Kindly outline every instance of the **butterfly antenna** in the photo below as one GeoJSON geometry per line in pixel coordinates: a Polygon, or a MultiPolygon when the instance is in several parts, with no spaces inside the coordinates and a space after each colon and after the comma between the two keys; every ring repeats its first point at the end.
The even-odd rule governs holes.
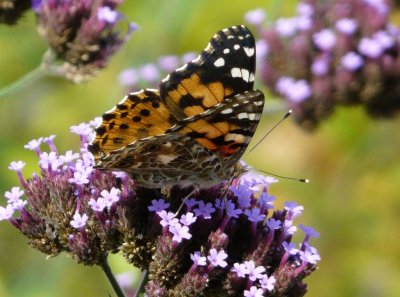
{"type": "Polygon", "coordinates": [[[274,176],[280,178],[290,180],[292,180],[304,183],[308,183],[310,182],[309,179],[303,178],[298,178],[283,176],[266,171],[262,170],[256,170],[262,172],[266,174],[274,176]]]}
{"type": "Polygon", "coordinates": [[[252,152],[264,139],[277,127],[286,119],[292,114],[292,110],[289,110],[275,125],[271,128],[270,129],[254,146],[248,151],[248,153],[252,152]]]}

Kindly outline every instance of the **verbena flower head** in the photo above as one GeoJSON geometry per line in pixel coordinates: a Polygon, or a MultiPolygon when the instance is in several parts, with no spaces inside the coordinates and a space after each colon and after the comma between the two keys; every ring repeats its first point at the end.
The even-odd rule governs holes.
{"type": "Polygon", "coordinates": [[[117,6],[123,1],[119,0],[103,0],[99,1],[87,0],[44,0],[35,2],[34,7],[38,20],[38,29],[41,35],[45,36],[50,48],[50,52],[49,65],[45,65],[53,72],[56,72],[75,82],[81,82],[92,78],[98,71],[106,66],[111,55],[115,53],[128,38],[131,32],[136,29],[136,25],[128,23],[123,15],[116,10],[117,6]],[[119,24],[125,24],[124,32],[118,28],[119,24]],[[58,67],[55,67],[55,62],[58,67]]]}
{"type": "Polygon", "coordinates": [[[0,24],[3,23],[9,25],[15,25],[25,12],[31,8],[31,0],[0,0],[0,24]]]}
{"type": "Polygon", "coordinates": [[[363,105],[369,114],[375,117],[392,117],[400,111],[400,92],[396,85],[400,78],[400,31],[389,20],[390,2],[385,0],[319,1],[302,0],[298,4],[297,15],[291,18],[279,19],[272,25],[262,27],[257,25],[256,27],[264,44],[261,53],[267,45],[268,52],[258,59],[262,81],[275,92],[283,97],[292,110],[296,120],[305,128],[312,129],[323,119],[331,115],[336,105],[363,105]]]}
{"type": "Polygon", "coordinates": [[[275,197],[270,194],[270,186],[278,180],[249,172],[229,184],[223,180],[219,185],[206,189],[197,190],[192,188],[148,189],[136,186],[134,181],[125,174],[101,171],[93,167],[93,159],[87,151],[87,145],[92,136],[92,127],[99,121],[95,120],[90,123],[71,127],[71,131],[79,135],[81,143],[80,153],[67,152],[61,155],[55,146],[54,136],[29,143],[26,147],[38,156],[38,173],[28,178],[23,176],[24,162],[12,162],[9,168],[17,173],[21,186],[12,188],[4,194],[8,204],[0,209],[0,219],[9,221],[27,237],[30,245],[50,256],[56,256],[62,252],[67,252],[79,263],[90,265],[100,264],[109,252],[121,252],[128,262],[148,272],[149,280],[144,287],[148,296],[304,296],[307,286],[302,280],[316,269],[316,264],[320,259],[317,250],[311,246],[310,239],[319,235],[313,228],[301,225],[300,229],[305,233],[300,244],[293,243],[292,238],[297,229],[293,221],[303,212],[303,207],[293,202],[287,202],[282,210],[274,210],[275,197]]]}

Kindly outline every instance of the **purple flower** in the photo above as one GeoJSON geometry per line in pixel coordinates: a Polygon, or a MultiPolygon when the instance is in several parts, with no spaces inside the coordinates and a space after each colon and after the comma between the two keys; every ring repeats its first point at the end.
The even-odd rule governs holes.
{"type": "Polygon", "coordinates": [[[309,238],[312,237],[318,238],[320,234],[316,231],[315,230],[315,229],[310,226],[306,226],[302,224],[299,225],[299,226],[302,231],[306,234],[306,238],[305,241],[308,241],[309,238]]]}
{"type": "Polygon", "coordinates": [[[273,203],[276,199],[276,197],[275,196],[271,196],[266,192],[262,192],[260,196],[261,197],[258,197],[257,203],[260,208],[260,209],[264,210],[265,209],[269,209],[274,208],[273,203]]]}
{"type": "Polygon", "coordinates": [[[383,48],[380,43],[376,40],[372,38],[365,37],[360,40],[360,41],[358,45],[358,51],[362,54],[368,57],[373,59],[377,58],[381,56],[383,52],[383,48]]]}
{"type": "Polygon", "coordinates": [[[199,203],[198,202],[196,199],[192,198],[188,198],[188,200],[187,198],[185,202],[184,202],[186,206],[188,211],[189,211],[195,206],[199,203]]]}
{"type": "Polygon", "coordinates": [[[81,136],[86,136],[90,134],[93,130],[92,129],[88,123],[80,123],[79,125],[71,126],[70,129],[71,132],[81,136]]]}
{"type": "Polygon", "coordinates": [[[118,77],[119,82],[122,86],[127,87],[133,87],[138,83],[139,79],[139,75],[137,70],[133,68],[128,68],[130,69],[126,69],[119,74],[118,77]]]}
{"type": "Polygon", "coordinates": [[[372,38],[378,42],[383,49],[388,49],[394,46],[395,42],[392,36],[387,31],[383,30],[377,32],[375,32],[372,37],[372,38]]]}
{"type": "Polygon", "coordinates": [[[264,291],[260,288],[255,287],[257,286],[252,286],[251,285],[250,290],[244,290],[244,295],[242,296],[249,297],[263,297],[264,295],[264,291]]]}
{"type": "Polygon", "coordinates": [[[270,293],[274,288],[276,281],[275,277],[273,275],[269,277],[267,275],[263,275],[263,276],[259,281],[262,289],[267,289],[270,293]]]}
{"type": "Polygon", "coordinates": [[[363,58],[359,55],[354,52],[350,52],[346,54],[341,58],[341,64],[346,70],[353,71],[357,70],[361,67],[363,66],[364,62],[363,58]]]}
{"type": "Polygon", "coordinates": [[[290,37],[296,33],[297,29],[297,20],[294,18],[281,18],[277,20],[275,24],[276,27],[275,27],[278,34],[283,37],[290,37]]]}
{"type": "Polygon", "coordinates": [[[110,7],[106,6],[102,6],[104,7],[99,7],[97,12],[97,16],[99,20],[104,21],[111,24],[116,23],[117,20],[119,19],[120,15],[117,11],[113,10],[110,7]]]}
{"type": "Polygon", "coordinates": [[[110,191],[104,190],[100,192],[101,196],[104,200],[105,205],[109,208],[115,203],[119,201],[120,197],[120,190],[114,187],[112,187],[110,191]]]}
{"type": "Polygon", "coordinates": [[[125,19],[116,9],[122,1],[89,0],[85,1],[73,0],[67,1],[42,1],[40,6],[34,5],[37,16],[38,32],[47,40],[51,53],[51,59],[46,56],[47,69],[75,82],[79,83],[90,79],[97,74],[100,69],[106,67],[111,56],[128,40],[130,35],[136,28],[125,19]],[[123,31],[119,30],[124,27],[127,28],[123,31]],[[119,25],[125,22],[125,26],[119,25]]]}
{"type": "Polygon", "coordinates": [[[315,254],[312,250],[308,249],[303,252],[304,251],[299,251],[301,260],[307,263],[315,264],[319,261],[321,260],[319,254],[315,254]]]}
{"type": "Polygon", "coordinates": [[[178,224],[179,220],[176,218],[174,213],[165,211],[166,210],[162,210],[162,211],[157,212],[158,215],[161,219],[160,223],[163,227],[172,226],[176,224],[178,224]]]}
{"type": "Polygon", "coordinates": [[[40,154],[40,158],[39,163],[41,168],[44,169],[49,169],[53,171],[57,170],[62,164],[62,163],[59,159],[56,153],[54,152],[46,153],[48,152],[44,152],[40,154]]]}
{"type": "Polygon", "coordinates": [[[187,63],[195,59],[199,55],[193,52],[188,52],[183,55],[181,59],[183,63],[187,63]]]}
{"type": "Polygon", "coordinates": [[[276,220],[273,218],[269,218],[265,224],[269,229],[270,230],[272,231],[280,228],[282,224],[281,221],[277,220],[276,220]]]}
{"type": "Polygon", "coordinates": [[[300,16],[309,17],[311,17],[314,13],[314,8],[311,4],[303,2],[299,2],[297,5],[297,11],[300,16]]]}
{"type": "Polygon", "coordinates": [[[351,35],[355,33],[358,27],[358,24],[356,20],[348,18],[344,18],[337,21],[336,22],[335,26],[338,31],[344,34],[351,35]]]}
{"type": "Polygon", "coordinates": [[[297,227],[293,225],[293,221],[291,220],[286,220],[284,221],[283,230],[285,235],[292,235],[297,231],[297,227]]]}
{"type": "Polygon", "coordinates": [[[77,171],[73,173],[73,178],[69,178],[68,181],[75,184],[80,185],[88,184],[89,182],[88,175],[79,171],[77,171]]]}
{"type": "Polygon", "coordinates": [[[86,215],[85,213],[82,215],[78,213],[75,213],[73,217],[73,220],[71,220],[70,225],[76,229],[81,229],[85,226],[88,219],[87,213],[86,215]]]}
{"type": "Polygon", "coordinates": [[[169,208],[170,207],[170,203],[165,202],[165,200],[163,199],[157,199],[159,200],[154,199],[151,201],[152,205],[150,206],[148,206],[148,210],[154,212],[158,212],[169,208]]]}
{"type": "Polygon", "coordinates": [[[172,225],[169,225],[169,230],[173,235],[172,240],[178,242],[179,244],[182,240],[183,239],[189,239],[193,236],[189,233],[189,228],[186,226],[182,226],[181,224],[177,223],[176,223],[172,225]]]}
{"type": "Polygon", "coordinates": [[[299,31],[308,31],[312,28],[313,22],[313,20],[309,17],[305,17],[301,16],[296,18],[297,27],[299,31]]]}
{"type": "Polygon", "coordinates": [[[246,265],[243,263],[234,263],[234,265],[231,271],[236,273],[238,277],[244,278],[249,272],[246,265]]]}
{"type": "Polygon", "coordinates": [[[247,209],[244,212],[244,214],[249,218],[247,219],[252,222],[256,222],[263,221],[264,220],[266,216],[264,214],[260,213],[260,209],[255,207],[256,208],[249,209],[251,210],[247,209]]]}
{"type": "Polygon", "coordinates": [[[329,66],[329,62],[325,57],[321,57],[316,59],[311,66],[312,73],[317,76],[322,76],[327,74],[329,70],[330,64],[329,66]]]}
{"type": "Polygon", "coordinates": [[[5,192],[5,196],[7,199],[7,203],[10,204],[17,202],[24,193],[25,192],[18,187],[12,187],[11,191],[7,191],[5,192]]]}
{"type": "Polygon", "coordinates": [[[291,88],[286,91],[285,94],[288,100],[292,102],[301,102],[308,98],[312,95],[312,92],[310,87],[308,83],[304,80],[299,80],[294,82],[291,86],[291,88]]]}
{"type": "Polygon", "coordinates": [[[300,205],[293,201],[288,201],[290,202],[285,202],[285,206],[284,209],[289,212],[288,219],[292,220],[300,215],[304,209],[304,207],[300,205]]]}
{"type": "Polygon", "coordinates": [[[244,263],[247,269],[249,275],[249,279],[252,281],[263,278],[264,274],[263,274],[266,270],[264,266],[257,266],[256,268],[254,261],[250,260],[251,261],[245,261],[244,263]]]}
{"type": "Polygon", "coordinates": [[[154,82],[159,80],[160,76],[159,70],[158,69],[156,65],[151,63],[148,63],[139,68],[139,73],[140,77],[145,81],[150,82],[154,82]]]}
{"type": "Polygon", "coordinates": [[[59,156],[59,160],[63,163],[70,163],[74,160],[78,158],[79,158],[79,153],[73,153],[72,150],[68,150],[64,155],[59,156]]]}
{"type": "Polygon", "coordinates": [[[9,204],[5,207],[0,206],[0,221],[12,219],[13,213],[14,215],[15,208],[10,204],[9,204]]]}
{"type": "Polygon", "coordinates": [[[41,138],[37,139],[34,139],[30,141],[25,145],[24,144],[24,148],[35,151],[39,156],[41,152],[40,149],[40,147],[43,140],[42,136],[41,138]]]}
{"type": "Polygon", "coordinates": [[[181,224],[185,226],[189,226],[195,222],[196,222],[197,218],[198,217],[195,217],[193,213],[190,212],[186,212],[188,213],[182,215],[179,221],[180,221],[181,224]]]}
{"type": "Polygon", "coordinates": [[[231,218],[238,218],[240,214],[244,213],[243,212],[240,208],[236,208],[236,205],[231,201],[227,201],[226,208],[226,214],[231,218]]]}
{"type": "Polygon", "coordinates": [[[167,72],[170,72],[174,70],[178,67],[179,63],[179,59],[177,56],[173,55],[166,55],[168,56],[163,56],[159,57],[158,61],[158,65],[159,65],[161,69],[167,72]]]}
{"type": "Polygon", "coordinates": [[[11,203],[12,207],[16,210],[20,210],[20,211],[24,208],[27,203],[28,202],[20,199],[17,200],[11,203]]]}
{"type": "Polygon", "coordinates": [[[205,266],[206,264],[206,257],[200,255],[202,254],[198,251],[197,251],[192,254],[190,254],[190,257],[193,262],[196,266],[205,266]]]}
{"type": "Polygon", "coordinates": [[[92,198],[91,198],[88,203],[91,207],[93,211],[100,212],[102,212],[107,206],[105,202],[104,198],[100,197],[96,200],[92,198]]]}
{"type": "Polygon", "coordinates": [[[194,212],[197,217],[202,216],[203,216],[204,219],[210,219],[213,212],[215,212],[215,208],[211,205],[213,204],[209,202],[206,204],[202,201],[201,200],[198,204],[198,208],[194,209],[194,212]]]}
{"type": "Polygon", "coordinates": [[[246,22],[255,26],[259,26],[260,25],[264,22],[266,15],[265,10],[261,8],[260,8],[253,10],[249,11],[245,14],[244,18],[246,22]]]}
{"type": "Polygon", "coordinates": [[[334,46],[336,42],[336,37],[334,33],[331,29],[324,29],[320,31],[315,33],[314,32],[313,38],[314,44],[320,49],[324,51],[328,51],[332,49],[334,46]]]}
{"type": "Polygon", "coordinates": [[[300,251],[295,247],[297,246],[293,243],[289,243],[285,241],[282,244],[282,245],[284,248],[286,252],[287,253],[291,255],[294,255],[298,253],[300,251]]]}
{"type": "Polygon", "coordinates": [[[24,162],[20,161],[14,162],[16,161],[12,161],[9,166],[8,168],[13,171],[17,171],[17,172],[22,170],[25,166],[26,164],[24,162]]]}
{"type": "Polygon", "coordinates": [[[217,251],[216,249],[212,248],[211,250],[210,248],[209,254],[207,257],[208,261],[209,261],[211,266],[214,267],[215,267],[219,266],[223,268],[227,266],[227,262],[225,260],[228,256],[225,252],[224,250],[217,251]]]}

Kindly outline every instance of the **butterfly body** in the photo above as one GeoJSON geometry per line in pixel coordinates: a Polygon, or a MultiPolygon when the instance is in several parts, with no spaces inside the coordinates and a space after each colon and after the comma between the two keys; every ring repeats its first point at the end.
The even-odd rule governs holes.
{"type": "Polygon", "coordinates": [[[234,26],[219,31],[199,57],[170,73],[160,84],[160,90],[148,89],[129,94],[111,110],[103,115],[103,122],[96,130],[96,137],[88,147],[95,157],[95,167],[102,169],[126,172],[139,184],[152,189],[170,185],[207,187],[237,176],[245,170],[238,162],[255,131],[262,113],[264,102],[264,96],[262,92],[253,89],[255,65],[255,55],[254,38],[245,26],[234,26]]]}

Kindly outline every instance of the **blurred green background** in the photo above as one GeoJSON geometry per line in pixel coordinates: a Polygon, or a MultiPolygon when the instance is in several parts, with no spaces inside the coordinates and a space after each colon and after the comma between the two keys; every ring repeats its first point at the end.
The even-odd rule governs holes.
{"type": "MultiPolygon", "coordinates": [[[[398,130],[400,119],[381,121],[369,119],[360,107],[338,109],[333,117],[323,123],[319,129],[312,133],[304,132],[289,119],[282,125],[251,154],[245,155],[245,159],[255,168],[289,176],[310,178],[312,183],[304,184],[283,180],[272,187],[271,192],[276,195],[278,209],[286,201],[294,200],[305,207],[304,215],[296,222],[312,226],[321,233],[320,238],[311,240],[323,257],[318,270],[305,280],[309,287],[308,297],[319,296],[329,297],[344,296],[400,296],[400,239],[398,230],[400,223],[400,134],[398,130]]],[[[15,173],[7,170],[9,163],[14,160],[23,160],[28,164],[24,169],[25,177],[37,170],[37,158],[23,147],[30,139],[56,134],[56,141],[59,151],[78,150],[78,138],[69,132],[69,127],[94,118],[110,108],[123,97],[124,91],[117,81],[117,74],[125,68],[156,61],[160,55],[175,54],[202,50],[212,35],[221,28],[243,22],[243,13],[262,6],[274,17],[294,15],[296,1],[285,1],[278,5],[273,1],[253,0],[244,1],[182,0],[159,1],[151,0],[144,1],[130,0],[122,5],[121,10],[129,19],[138,23],[141,28],[94,80],[82,85],[74,85],[60,78],[47,77],[0,100],[0,193],[18,184],[15,173]]],[[[112,291],[99,268],[79,266],[65,255],[46,260],[44,255],[28,247],[25,238],[6,222],[2,222],[0,228],[0,297],[69,296],[105,296],[112,291]]],[[[0,26],[0,87],[5,86],[37,67],[46,48],[46,42],[37,35],[33,13],[28,13],[15,27],[0,26]]],[[[264,116],[254,139],[259,139],[283,114],[264,116]]],[[[110,263],[116,273],[132,270],[120,256],[113,256],[110,263]]],[[[266,109],[270,106],[271,99],[267,98],[266,109]]],[[[297,242],[303,238],[299,234],[297,242]]]]}

